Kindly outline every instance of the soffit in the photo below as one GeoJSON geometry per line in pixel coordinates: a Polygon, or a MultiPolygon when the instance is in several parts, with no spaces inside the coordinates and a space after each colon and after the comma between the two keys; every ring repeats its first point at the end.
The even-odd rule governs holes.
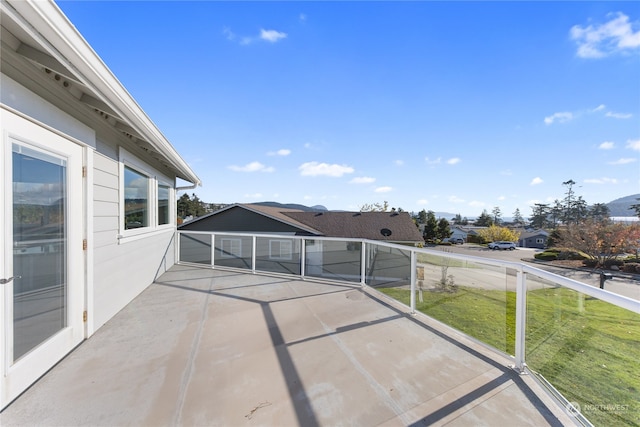
{"type": "Polygon", "coordinates": [[[92,49],[53,2],[2,1],[0,20],[2,28],[1,38],[4,49],[10,49],[21,57],[25,59],[55,84],[67,91],[77,102],[94,115],[96,120],[103,122],[122,135],[135,147],[137,151],[149,156],[184,180],[199,185],[201,181],[151,121],[92,49]]]}

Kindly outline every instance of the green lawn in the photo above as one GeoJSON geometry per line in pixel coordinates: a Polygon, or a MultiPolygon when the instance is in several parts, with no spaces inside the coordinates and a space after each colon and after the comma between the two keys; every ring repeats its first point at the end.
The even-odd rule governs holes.
{"type": "MultiPolygon", "coordinates": [[[[531,369],[541,374],[570,401],[580,404],[583,414],[596,426],[628,425],[640,426],[640,316],[628,311],[564,288],[549,288],[528,292],[527,300],[526,362],[531,369]]],[[[416,309],[490,345],[508,354],[514,354],[515,338],[515,292],[486,290],[459,286],[456,292],[424,292],[422,304],[416,299],[416,309]]],[[[410,290],[395,288],[377,289],[407,305],[410,300],[410,290]]]]}

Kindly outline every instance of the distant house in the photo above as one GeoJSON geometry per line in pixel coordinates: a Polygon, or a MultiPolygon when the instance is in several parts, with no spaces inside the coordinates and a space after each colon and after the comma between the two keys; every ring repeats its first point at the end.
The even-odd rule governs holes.
{"type": "Polygon", "coordinates": [[[451,228],[452,233],[450,237],[451,240],[454,240],[461,239],[465,242],[467,242],[468,237],[471,230],[463,228],[464,227],[459,226],[455,226],[451,228]]]}
{"type": "Polygon", "coordinates": [[[183,179],[191,189],[200,184],[200,180],[53,1],[1,0],[0,5],[1,34],[0,105],[0,132],[2,136],[0,196],[3,201],[0,211],[0,280],[0,411],[80,343],[92,335],[175,262],[176,203],[177,179],[183,179]]]}
{"type": "Polygon", "coordinates": [[[543,230],[533,230],[531,231],[523,231],[520,235],[518,242],[518,247],[529,248],[533,248],[544,249],[546,246],[549,233],[543,230]]]}
{"type": "Polygon", "coordinates": [[[385,241],[402,244],[418,244],[424,241],[420,232],[407,212],[357,212],[317,211],[313,212],[279,207],[266,206],[255,204],[235,204],[185,223],[179,227],[180,230],[191,231],[236,232],[265,233],[304,236],[320,236],[342,238],[355,238],[385,241]]]}

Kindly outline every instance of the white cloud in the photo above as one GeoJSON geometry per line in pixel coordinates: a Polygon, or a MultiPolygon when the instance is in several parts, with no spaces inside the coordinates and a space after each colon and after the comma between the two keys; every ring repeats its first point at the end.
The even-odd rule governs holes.
{"type": "Polygon", "coordinates": [[[244,166],[240,166],[232,165],[228,167],[231,170],[238,172],[273,172],[276,170],[272,167],[268,167],[259,162],[255,161],[247,164],[244,166]]]}
{"type": "Polygon", "coordinates": [[[255,193],[251,194],[246,194],[245,193],[244,198],[249,199],[260,199],[263,197],[262,193],[255,193]]]}
{"type": "Polygon", "coordinates": [[[306,14],[302,13],[300,13],[299,16],[299,21],[304,22],[308,19],[307,18],[306,14]]]}
{"type": "Polygon", "coordinates": [[[640,48],[640,30],[634,31],[634,27],[638,28],[638,23],[629,23],[629,17],[619,12],[609,16],[613,16],[609,21],[603,24],[590,25],[586,27],[576,25],[571,28],[570,33],[571,39],[575,40],[578,46],[577,56],[584,58],[601,58],[616,53],[629,51],[640,48]]]}
{"type": "Polygon", "coordinates": [[[354,172],[353,168],[349,166],[344,165],[321,163],[317,162],[309,162],[302,164],[299,168],[300,172],[302,176],[321,176],[340,177],[345,174],[349,174],[354,172]]]}
{"type": "Polygon", "coordinates": [[[460,162],[461,160],[462,159],[455,157],[457,158],[452,158],[448,160],[447,159],[447,164],[452,165],[454,165],[460,162]]]}
{"type": "Polygon", "coordinates": [[[394,164],[399,167],[404,166],[404,161],[402,160],[396,160],[395,159],[394,164]]]}
{"type": "Polygon", "coordinates": [[[609,117],[619,119],[628,119],[632,117],[633,115],[630,113],[620,113],[612,112],[608,112],[604,115],[607,117],[609,117]]]}
{"type": "Polygon", "coordinates": [[[545,117],[544,119],[544,123],[548,125],[552,124],[556,121],[560,123],[564,123],[574,119],[574,117],[573,113],[569,112],[557,112],[550,116],[545,117]]]}
{"type": "Polygon", "coordinates": [[[483,202],[474,200],[474,201],[469,202],[469,204],[468,205],[472,207],[481,207],[485,206],[485,203],[483,202]]]}
{"type": "Polygon", "coordinates": [[[429,164],[434,165],[432,164],[437,164],[441,163],[441,158],[439,157],[436,159],[430,159],[429,157],[425,157],[425,160],[427,164],[429,164]]]}
{"type": "Polygon", "coordinates": [[[418,199],[416,203],[421,206],[425,205],[429,205],[427,204],[429,203],[427,199],[420,199],[419,201],[418,199]]]}
{"type": "Polygon", "coordinates": [[[608,162],[608,164],[613,165],[621,165],[633,163],[637,161],[639,159],[633,158],[621,158],[615,161],[608,162]]]}
{"type": "Polygon", "coordinates": [[[497,200],[502,201],[506,200],[506,196],[499,196],[497,199],[497,200]]]}
{"type": "Polygon", "coordinates": [[[543,180],[539,177],[535,177],[531,182],[530,184],[531,186],[536,185],[543,183],[543,180]]]}
{"type": "Polygon", "coordinates": [[[584,181],[585,183],[594,184],[617,184],[618,181],[614,178],[610,178],[604,177],[603,178],[599,178],[585,179],[584,181]]]}
{"type": "Polygon", "coordinates": [[[600,104],[599,106],[591,110],[591,112],[595,112],[604,110],[607,107],[603,104],[600,104]]]}
{"type": "Polygon", "coordinates": [[[388,186],[381,186],[383,187],[379,187],[374,190],[377,193],[385,193],[390,192],[394,189],[392,187],[388,186]]]}
{"type": "Polygon", "coordinates": [[[287,149],[281,149],[274,152],[272,152],[266,153],[270,156],[287,156],[291,154],[291,150],[287,149]]]}
{"type": "Polygon", "coordinates": [[[510,176],[512,175],[512,171],[510,170],[505,170],[500,172],[501,175],[510,176]]]}
{"type": "Polygon", "coordinates": [[[357,184],[367,184],[372,183],[376,181],[376,179],[372,177],[355,177],[348,183],[357,184]]]}
{"type": "Polygon", "coordinates": [[[225,37],[230,41],[238,41],[242,45],[248,45],[260,40],[266,41],[271,43],[275,43],[282,39],[287,37],[286,33],[273,30],[267,30],[261,29],[259,36],[244,36],[240,37],[235,34],[229,27],[224,27],[222,32],[225,37]]]}
{"type": "Polygon", "coordinates": [[[604,141],[606,142],[602,142],[598,147],[600,149],[604,150],[608,150],[613,149],[615,145],[614,142],[608,141],[604,141]]]}
{"type": "Polygon", "coordinates": [[[233,41],[237,38],[236,37],[235,33],[232,32],[230,28],[226,27],[223,28],[223,33],[228,40],[233,41]]]}
{"type": "Polygon", "coordinates": [[[464,199],[462,199],[456,196],[449,196],[448,199],[449,202],[456,203],[463,203],[464,201],[464,199]]]}
{"type": "Polygon", "coordinates": [[[638,140],[627,140],[627,143],[626,148],[628,148],[635,151],[640,151],[640,139],[636,139],[638,140]]]}
{"type": "Polygon", "coordinates": [[[281,39],[287,38],[287,34],[285,33],[274,30],[267,30],[261,29],[260,32],[260,38],[263,40],[273,43],[277,42],[281,39]]]}

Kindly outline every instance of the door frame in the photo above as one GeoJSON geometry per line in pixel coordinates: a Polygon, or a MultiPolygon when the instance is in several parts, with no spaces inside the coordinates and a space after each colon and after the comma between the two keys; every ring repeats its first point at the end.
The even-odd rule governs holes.
{"type": "Polygon", "coordinates": [[[67,185],[67,255],[67,326],[50,337],[14,363],[12,335],[13,321],[13,288],[11,283],[0,286],[0,306],[2,310],[0,317],[0,411],[5,407],[79,344],[87,336],[83,314],[87,309],[87,267],[83,241],[86,237],[87,213],[87,191],[83,171],[90,154],[84,145],[54,129],[0,107],[0,120],[2,127],[0,154],[2,169],[0,180],[0,222],[3,237],[0,250],[0,278],[13,277],[13,239],[6,238],[13,235],[12,192],[12,144],[17,143],[59,157],[66,157],[67,185]]]}

